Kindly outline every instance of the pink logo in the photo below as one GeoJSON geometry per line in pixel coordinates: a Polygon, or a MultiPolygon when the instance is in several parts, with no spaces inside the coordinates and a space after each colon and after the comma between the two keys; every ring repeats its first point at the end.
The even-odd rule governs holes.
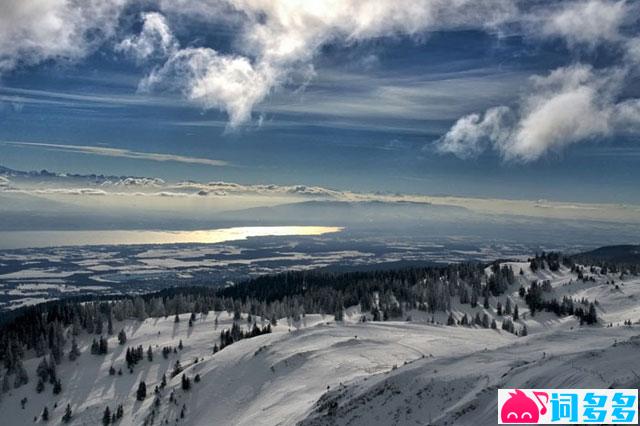
{"type": "Polygon", "coordinates": [[[509,392],[510,397],[503,405],[501,411],[501,421],[504,423],[537,423],[540,415],[544,415],[547,411],[546,406],[549,398],[547,392],[532,392],[541,407],[540,410],[534,400],[525,395],[521,390],[516,389],[515,392],[509,392]],[[541,397],[544,397],[545,401],[541,402],[541,397]]]}

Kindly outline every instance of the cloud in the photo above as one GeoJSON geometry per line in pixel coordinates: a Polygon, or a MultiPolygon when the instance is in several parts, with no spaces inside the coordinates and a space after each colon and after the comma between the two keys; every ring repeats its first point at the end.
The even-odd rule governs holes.
{"type": "Polygon", "coordinates": [[[438,146],[438,150],[443,153],[452,153],[461,158],[466,159],[476,157],[483,152],[486,148],[487,141],[494,141],[502,143],[509,137],[509,132],[505,130],[506,126],[505,122],[511,113],[510,108],[502,106],[489,109],[482,116],[476,113],[470,114],[459,119],[441,140],[438,146]]]}
{"type": "Polygon", "coordinates": [[[145,178],[127,177],[118,180],[114,182],[109,180],[102,183],[103,186],[111,185],[116,186],[121,186],[130,187],[134,186],[155,187],[160,187],[165,185],[165,181],[161,179],[157,178],[145,178]]]}
{"type": "Polygon", "coordinates": [[[626,43],[626,59],[631,63],[635,65],[640,65],[640,37],[630,38],[626,43]]]}
{"type": "Polygon", "coordinates": [[[570,48],[587,46],[590,50],[606,42],[621,53],[616,63],[599,68],[583,63],[557,68],[544,76],[532,76],[529,89],[514,105],[489,108],[484,114],[475,113],[461,117],[437,143],[437,150],[442,153],[451,153],[461,158],[474,158],[489,147],[498,151],[505,160],[534,161],[551,151],[560,151],[569,145],[619,134],[638,132],[640,128],[640,99],[632,98],[625,99],[625,94],[640,62],[640,39],[628,30],[637,24],[640,8],[639,3],[620,1],[590,0],[563,2],[558,6],[530,12],[528,22],[530,34],[539,37],[561,37],[570,48]]]}
{"type": "Polygon", "coordinates": [[[602,42],[612,42],[619,41],[622,37],[620,30],[624,24],[632,19],[638,8],[623,0],[617,1],[589,0],[587,1],[574,1],[562,3],[560,9],[547,13],[541,13],[535,21],[537,25],[541,25],[542,35],[547,36],[559,36],[566,40],[568,44],[573,46],[582,45],[593,47],[602,42]]]}
{"type": "MultiPolygon", "coordinates": [[[[164,64],[153,71],[141,82],[140,89],[146,91],[162,88],[175,88],[205,109],[218,108],[228,113],[230,127],[236,127],[250,120],[253,108],[274,90],[291,81],[296,71],[306,70],[303,74],[308,76],[313,59],[325,44],[337,41],[348,44],[383,36],[416,35],[429,31],[454,28],[495,28],[514,14],[515,10],[512,0],[498,0],[488,3],[471,0],[429,0],[407,1],[355,0],[305,2],[286,0],[276,2],[264,0],[226,0],[228,7],[242,18],[239,40],[240,53],[224,54],[207,47],[186,47],[175,51],[164,64]]],[[[186,5],[184,9],[193,14],[193,9],[186,5]]]]}
{"type": "Polygon", "coordinates": [[[110,195],[110,193],[106,191],[94,188],[27,188],[29,189],[21,188],[11,188],[2,192],[33,195],[64,195],[87,196],[103,196],[110,195]]]}
{"type": "Polygon", "coordinates": [[[0,187],[8,187],[10,184],[11,183],[9,179],[3,176],[0,176],[0,187]]]}
{"type": "Polygon", "coordinates": [[[26,0],[22,1],[2,1],[2,13],[0,13],[0,72],[7,71],[21,65],[32,65],[48,59],[74,60],[83,57],[97,47],[101,42],[114,34],[119,16],[126,4],[127,0],[85,0],[81,1],[61,0],[26,0]]]}
{"type": "Polygon", "coordinates": [[[182,92],[186,98],[200,105],[205,109],[220,108],[228,113],[230,126],[235,127],[249,120],[253,106],[264,99],[276,82],[280,71],[265,64],[256,66],[246,57],[230,55],[222,55],[210,48],[185,48],[175,52],[162,67],[157,68],[140,83],[140,91],[147,92],[162,87],[174,88],[182,92]]]}
{"type": "Polygon", "coordinates": [[[229,164],[224,161],[198,157],[193,157],[170,154],[154,153],[133,151],[125,149],[90,146],[53,144],[45,143],[19,142],[11,141],[0,141],[2,144],[27,147],[40,147],[48,149],[93,155],[110,157],[127,158],[164,162],[175,162],[213,166],[225,166],[229,164]]]}
{"type": "MultiPolygon", "coordinates": [[[[353,44],[378,37],[395,36],[419,36],[430,31],[472,28],[495,31],[515,22],[522,26],[527,34],[536,37],[559,37],[564,39],[570,47],[586,45],[592,48],[603,42],[622,42],[625,38],[620,31],[623,26],[633,21],[633,13],[637,8],[624,0],[616,1],[595,0],[562,2],[552,6],[526,8],[520,3],[509,0],[498,0],[490,2],[433,0],[405,1],[358,0],[306,2],[286,0],[276,2],[265,0],[226,0],[225,4],[236,14],[236,25],[242,29],[235,45],[239,52],[225,55],[213,49],[188,47],[176,50],[164,65],[156,69],[142,81],[140,86],[143,91],[169,87],[181,91],[186,98],[206,109],[216,108],[228,112],[230,128],[236,127],[250,120],[253,109],[275,90],[290,82],[296,70],[312,67],[313,60],[323,46],[330,43],[353,44]]],[[[216,13],[230,15],[230,11],[219,5],[214,8],[216,13]]],[[[636,55],[636,45],[628,44],[629,56],[636,55]]],[[[396,95],[382,90],[377,94],[382,98],[396,95]]],[[[184,7],[188,12],[193,14],[193,7],[184,7]]],[[[403,99],[407,99],[407,94],[401,94],[403,99]]],[[[168,8],[175,13],[175,8],[168,8]]]]}
{"type": "Polygon", "coordinates": [[[577,64],[559,68],[544,76],[533,76],[530,92],[521,99],[516,108],[502,107],[488,109],[481,120],[479,114],[473,114],[460,118],[438,142],[437,147],[440,152],[454,154],[461,158],[468,158],[476,156],[489,146],[498,151],[505,160],[535,161],[549,151],[559,151],[569,145],[626,131],[640,125],[640,112],[637,99],[617,101],[626,70],[623,68],[610,68],[595,71],[590,65],[577,64]]]}
{"type": "MultiPolygon", "coordinates": [[[[639,3],[622,0],[595,0],[530,3],[513,0],[327,0],[309,1],[287,0],[222,0],[214,2],[152,0],[132,9],[130,0],[25,0],[5,3],[0,18],[0,72],[50,59],[74,60],[90,54],[99,46],[106,45],[131,56],[141,63],[149,62],[156,65],[139,84],[140,92],[176,90],[188,100],[204,109],[220,109],[229,115],[229,127],[235,128],[251,120],[253,111],[269,96],[283,87],[304,85],[314,74],[313,62],[328,44],[354,45],[375,38],[400,36],[420,38],[432,31],[478,29],[491,32],[514,31],[535,38],[562,38],[570,48],[585,46],[592,48],[602,43],[610,43],[620,47],[624,61],[640,64],[640,41],[629,34],[637,24],[639,3]],[[204,46],[201,38],[184,39],[181,44],[172,32],[172,26],[182,28],[193,22],[206,26],[231,28],[234,33],[231,45],[223,50],[204,46]],[[119,27],[123,13],[140,10],[141,29],[137,34],[123,33],[126,29],[119,27]],[[111,43],[117,34],[120,42],[111,43]]],[[[409,92],[382,86],[373,96],[382,102],[339,103],[339,108],[353,115],[394,113],[398,115],[411,108],[414,114],[428,108],[409,92]],[[389,99],[396,105],[395,111],[384,102],[389,99]]],[[[330,101],[320,105],[323,111],[333,110],[330,101]]],[[[273,111],[287,107],[275,105],[273,111]]],[[[297,107],[303,113],[306,107],[297,107]]]]}
{"type": "Polygon", "coordinates": [[[139,61],[143,61],[153,57],[167,57],[178,48],[178,44],[171,31],[166,21],[164,16],[156,12],[145,13],[142,17],[143,23],[142,29],[139,35],[132,35],[126,38],[116,45],[115,49],[129,54],[139,61]]]}
{"type": "MultiPolygon", "coordinates": [[[[240,199],[253,207],[300,202],[307,200],[322,200],[352,202],[376,202],[392,204],[416,203],[460,207],[480,214],[578,220],[592,220],[605,222],[635,224],[640,223],[640,205],[631,205],[584,203],[569,203],[540,200],[513,200],[448,196],[433,196],[417,194],[373,193],[345,191],[304,185],[243,184],[228,182],[213,182],[207,183],[189,182],[160,184],[158,180],[147,179],[157,183],[152,185],[134,185],[130,187],[115,185],[95,186],[95,176],[88,176],[89,181],[81,187],[65,187],[65,175],[59,175],[55,182],[42,179],[12,182],[15,186],[11,188],[0,186],[0,194],[23,194],[55,198],[68,196],[79,197],[78,202],[83,202],[82,197],[87,197],[86,203],[95,207],[95,196],[100,198],[105,206],[111,202],[119,208],[131,204],[127,201],[132,197],[146,197],[144,208],[151,208],[153,202],[163,199],[162,209],[193,209],[197,202],[206,207],[225,205],[236,210],[240,199]],[[175,203],[170,199],[188,199],[189,203],[179,202],[175,203]],[[225,204],[224,199],[231,199],[230,204],[225,204]],[[50,187],[54,183],[59,186],[50,187]]],[[[79,175],[69,180],[69,185],[78,184],[79,175]]]]}
{"type": "Polygon", "coordinates": [[[197,191],[198,196],[213,195],[244,194],[254,194],[267,195],[282,194],[307,196],[331,198],[341,198],[344,192],[316,186],[298,185],[283,185],[263,184],[249,185],[227,182],[211,182],[207,183],[189,182],[182,182],[170,187],[175,190],[187,191],[197,191]]]}

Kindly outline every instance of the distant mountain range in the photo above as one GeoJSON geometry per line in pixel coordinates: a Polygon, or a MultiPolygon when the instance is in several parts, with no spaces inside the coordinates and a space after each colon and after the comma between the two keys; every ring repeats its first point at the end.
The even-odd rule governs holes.
{"type": "Polygon", "coordinates": [[[572,257],[577,260],[578,260],[582,263],[599,262],[630,263],[635,263],[640,262],[640,245],[614,245],[601,247],[594,250],[578,254],[572,257]]]}
{"type": "Polygon", "coordinates": [[[267,222],[274,222],[283,221],[289,223],[313,222],[319,224],[337,223],[341,224],[358,223],[410,223],[434,220],[455,220],[468,219],[474,214],[463,207],[440,205],[435,205],[430,203],[408,202],[358,201],[345,201],[313,200],[304,202],[291,203],[269,207],[259,207],[224,213],[224,217],[249,221],[258,219],[267,222]]]}
{"type": "Polygon", "coordinates": [[[130,176],[124,176],[88,174],[59,173],[49,171],[45,169],[38,171],[22,171],[9,168],[0,165],[0,176],[4,176],[10,178],[26,178],[24,179],[35,178],[64,179],[73,180],[83,180],[98,183],[109,181],[119,181],[129,179],[149,179],[161,181],[159,179],[130,176]]]}

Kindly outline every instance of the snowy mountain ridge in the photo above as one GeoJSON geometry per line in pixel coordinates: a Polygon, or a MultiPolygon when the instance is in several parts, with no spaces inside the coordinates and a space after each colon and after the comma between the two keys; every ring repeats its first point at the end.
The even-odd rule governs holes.
{"type": "MultiPolygon", "coordinates": [[[[496,314],[497,302],[509,296],[521,314],[515,322],[518,330],[528,328],[528,336],[517,336],[507,331],[476,326],[447,326],[447,312],[433,314],[414,309],[391,321],[362,321],[363,314],[357,305],[346,309],[343,321],[335,321],[332,315],[307,314],[298,321],[282,318],[270,333],[240,340],[214,354],[212,349],[222,331],[234,325],[233,314],[223,310],[194,316],[180,314],[178,323],[173,316],[114,322],[114,335],[107,336],[108,350],[105,356],[89,353],[94,334],[81,333],[77,340],[81,355],[73,362],[66,355],[57,368],[63,391],[55,396],[48,382],[41,393],[36,392],[36,371],[41,359],[27,353],[24,363],[30,382],[1,394],[0,409],[8,425],[45,424],[41,412],[47,407],[50,424],[61,424],[67,403],[72,413],[69,424],[102,424],[106,406],[113,414],[121,404],[124,414],[114,424],[253,425],[371,425],[376,424],[495,425],[497,387],[638,387],[640,370],[638,324],[626,325],[627,320],[640,320],[640,277],[593,273],[593,279],[578,280],[576,273],[562,265],[556,273],[544,268],[533,271],[526,262],[507,262],[519,281],[499,298],[490,297],[490,308],[454,303],[450,313],[457,319],[485,313],[500,324],[509,316],[496,314]],[[598,301],[599,325],[582,327],[576,317],[558,317],[546,311],[532,315],[518,293],[519,287],[534,281],[548,281],[554,297],[568,296],[598,301]],[[153,352],[153,362],[145,357],[128,371],[125,360],[126,349],[140,347],[153,352]],[[141,381],[146,382],[146,397],[138,401],[135,396],[141,381]],[[119,345],[117,333],[121,328],[127,335],[126,345],[119,345]],[[177,359],[184,371],[171,378],[177,359]],[[183,375],[191,381],[190,390],[183,389],[183,375]],[[154,395],[155,386],[161,386],[163,373],[167,384],[154,395]],[[164,358],[163,347],[175,348],[164,358]],[[123,374],[109,375],[112,366],[123,374]]],[[[245,313],[237,323],[247,330],[251,326],[245,313]]],[[[254,318],[260,327],[269,323],[261,318],[254,318]]]]}

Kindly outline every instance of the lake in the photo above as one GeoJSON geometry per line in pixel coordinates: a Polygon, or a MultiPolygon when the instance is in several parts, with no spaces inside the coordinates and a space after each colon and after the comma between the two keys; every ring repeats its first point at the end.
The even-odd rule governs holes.
{"type": "Polygon", "coordinates": [[[242,240],[253,237],[278,236],[315,236],[342,231],[342,227],[314,226],[256,226],[252,227],[238,227],[204,230],[176,231],[146,230],[106,230],[84,231],[12,231],[0,232],[0,249],[12,249],[40,247],[95,245],[133,245],[146,244],[219,243],[229,241],[242,240]]]}

